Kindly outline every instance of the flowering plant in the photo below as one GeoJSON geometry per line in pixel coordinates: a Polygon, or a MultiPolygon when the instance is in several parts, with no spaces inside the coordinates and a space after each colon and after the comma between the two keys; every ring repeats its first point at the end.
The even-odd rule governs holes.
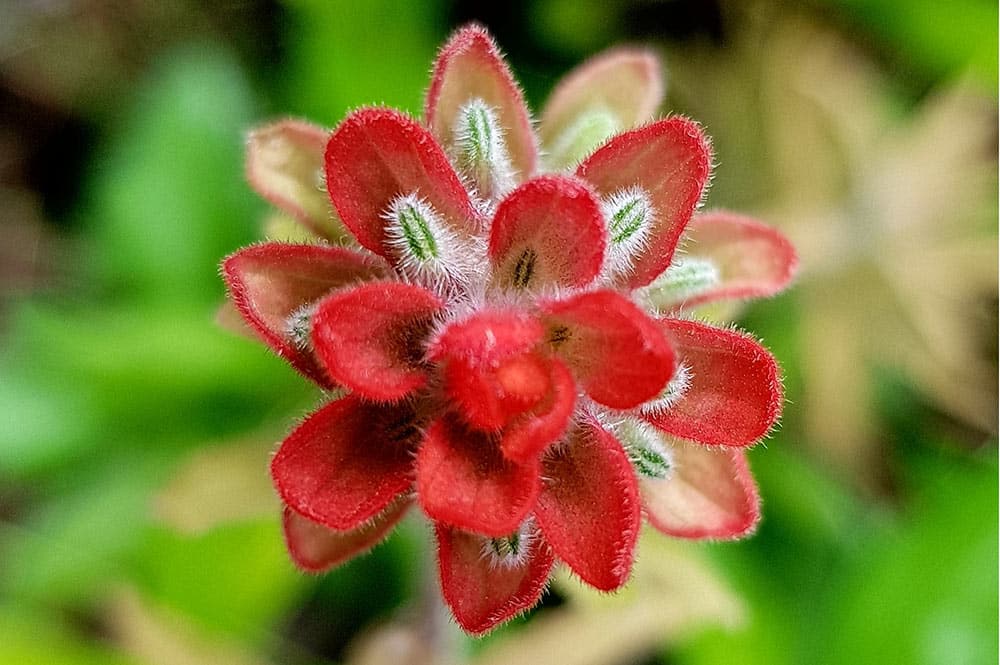
{"type": "Polygon", "coordinates": [[[460,626],[479,634],[536,605],[557,559],[597,590],[613,591],[628,581],[642,517],[663,533],[684,538],[735,538],[751,532],[760,516],[758,496],[743,453],[775,425],[783,400],[774,358],[750,335],[685,318],[685,308],[710,301],[775,294],[789,282],[797,260],[787,240],[759,222],[727,212],[697,213],[712,167],[709,141],[696,123],[681,117],[650,120],[662,98],[658,61],[646,51],[616,50],[594,58],[559,84],[542,114],[537,133],[518,87],[489,35],[477,25],[457,31],[437,57],[422,122],[387,108],[360,108],[332,131],[287,119],[252,132],[248,152],[248,179],[264,197],[308,227],[318,240],[307,244],[268,242],[243,249],[224,259],[223,273],[231,298],[244,319],[267,345],[332,396],[285,438],[270,467],[284,509],[284,530],[291,557],[304,571],[323,571],[371,548],[416,504],[434,525],[442,593],[460,626]]]}

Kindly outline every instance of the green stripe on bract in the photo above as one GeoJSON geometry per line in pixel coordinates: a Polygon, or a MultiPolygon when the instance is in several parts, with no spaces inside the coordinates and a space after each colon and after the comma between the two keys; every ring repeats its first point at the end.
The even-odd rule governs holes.
{"type": "Polygon", "coordinates": [[[452,156],[459,172],[471,181],[480,196],[489,199],[499,196],[512,185],[512,169],[504,140],[504,133],[494,110],[483,99],[475,98],[466,103],[459,109],[453,129],[453,141],[452,156]]]}
{"type": "Polygon", "coordinates": [[[708,258],[682,257],[675,260],[668,270],[646,289],[646,294],[651,304],[658,309],[668,308],[685,300],[701,294],[718,285],[721,280],[718,267],[708,258]]]}
{"type": "Polygon", "coordinates": [[[641,198],[636,197],[629,200],[621,207],[612,214],[609,226],[610,239],[614,244],[619,244],[631,237],[646,224],[648,213],[645,203],[641,198]]]}
{"type": "Polygon", "coordinates": [[[630,186],[616,191],[602,200],[601,205],[607,229],[608,242],[606,247],[605,272],[607,276],[614,277],[629,274],[636,257],[640,256],[647,245],[647,239],[655,223],[655,212],[647,192],[639,186],[630,186]]]}
{"type": "Polygon", "coordinates": [[[582,114],[553,141],[548,159],[548,166],[556,170],[574,167],[587,156],[623,129],[620,119],[608,110],[599,108],[590,110],[582,114]]]}
{"type": "Polygon", "coordinates": [[[629,459],[638,473],[643,476],[654,479],[664,479],[670,474],[672,467],[671,456],[660,434],[651,426],[634,418],[626,418],[614,428],[629,459]]]}
{"type": "Polygon", "coordinates": [[[464,108],[464,125],[466,129],[467,140],[462,147],[462,152],[468,161],[476,164],[490,161],[492,156],[492,144],[493,134],[489,115],[487,110],[480,100],[476,100],[464,108]]]}
{"type": "Polygon", "coordinates": [[[510,557],[517,557],[521,552],[522,537],[518,531],[509,536],[490,539],[490,546],[493,552],[499,557],[507,558],[510,557]]]}
{"type": "Polygon", "coordinates": [[[670,462],[662,455],[655,451],[647,449],[633,448],[630,452],[629,457],[638,472],[647,477],[659,479],[665,478],[669,473],[671,466],[670,462]]]}
{"type": "Polygon", "coordinates": [[[421,261],[426,261],[439,256],[438,245],[428,222],[414,205],[408,205],[400,210],[398,214],[402,233],[411,252],[415,258],[421,261]]]}

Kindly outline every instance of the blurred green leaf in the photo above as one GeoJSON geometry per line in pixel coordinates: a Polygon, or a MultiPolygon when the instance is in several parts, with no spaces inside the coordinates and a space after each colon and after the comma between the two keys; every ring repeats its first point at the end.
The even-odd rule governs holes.
{"type": "Polygon", "coordinates": [[[0,383],[0,477],[9,475],[17,477],[55,466],[64,461],[78,456],[86,449],[99,444],[100,418],[94,409],[91,397],[60,382],[39,381],[37,376],[28,368],[14,368],[0,361],[2,376],[0,383]]]}
{"type": "Polygon", "coordinates": [[[824,0],[828,4],[838,5],[868,24],[874,33],[899,50],[918,67],[935,77],[958,73],[971,68],[985,87],[995,92],[998,68],[997,38],[998,10],[997,3],[984,0],[951,0],[944,2],[937,0],[824,0]]]}
{"type": "Polygon", "coordinates": [[[599,0],[542,0],[529,4],[529,26],[538,41],[577,57],[583,57],[608,46],[610,41],[619,37],[623,21],[622,12],[625,7],[622,3],[610,3],[599,0]]]}
{"type": "Polygon", "coordinates": [[[188,536],[153,527],[144,532],[142,547],[136,551],[130,567],[140,590],[158,604],[181,612],[207,629],[253,641],[261,638],[276,619],[286,613],[305,579],[295,571],[287,555],[280,532],[279,516],[275,515],[273,519],[225,525],[202,535],[188,536]]]}
{"type": "Polygon", "coordinates": [[[283,76],[291,107],[282,108],[280,112],[301,114],[321,124],[332,126],[339,122],[346,109],[360,105],[382,104],[406,110],[417,116],[422,115],[423,95],[429,80],[429,67],[446,27],[441,20],[443,2],[439,0],[400,3],[389,0],[341,0],[337,2],[322,0],[291,0],[287,3],[290,19],[288,45],[289,65],[283,76]]]}
{"type": "Polygon", "coordinates": [[[103,286],[114,293],[151,299],[206,303],[221,299],[222,288],[216,272],[221,257],[253,238],[263,208],[244,182],[242,163],[244,134],[254,114],[254,97],[237,62],[229,54],[213,45],[196,45],[166,54],[159,68],[153,72],[147,85],[136,91],[137,103],[123,115],[103,156],[94,163],[85,217],[92,233],[89,238],[103,286]]]}
{"type": "Polygon", "coordinates": [[[997,466],[937,457],[925,461],[920,471],[918,495],[899,528],[883,531],[867,545],[845,573],[844,584],[830,586],[835,599],[827,626],[830,639],[839,645],[830,663],[889,662],[933,665],[939,663],[970,664],[991,662],[997,656],[998,577],[997,466]]]}
{"type": "Polygon", "coordinates": [[[123,556],[140,538],[142,525],[147,521],[149,489],[164,469],[164,459],[133,453],[129,455],[103,456],[86,465],[80,464],[57,500],[50,503],[18,525],[0,523],[0,551],[4,564],[0,572],[0,590],[33,604],[68,604],[87,605],[96,602],[103,585],[118,577],[123,556]]]}
{"type": "Polygon", "coordinates": [[[49,468],[53,464],[72,462],[89,450],[115,448],[139,439],[150,445],[161,441],[199,443],[255,428],[271,420],[282,420],[317,397],[310,384],[262,346],[216,327],[208,308],[155,307],[119,309],[66,310],[52,307],[26,306],[19,312],[9,345],[0,361],[0,369],[12,378],[0,390],[0,406],[11,427],[0,429],[0,470],[20,476],[49,468]]]}
{"type": "Polygon", "coordinates": [[[0,606],[0,663],[7,665],[135,665],[136,661],[84,635],[79,635],[49,614],[28,612],[21,608],[0,606]]]}
{"type": "Polygon", "coordinates": [[[923,461],[911,506],[894,520],[888,511],[851,501],[831,480],[795,461],[795,456],[771,449],[766,464],[756,464],[766,508],[763,526],[753,541],[713,549],[747,597],[752,608],[748,630],[731,633],[712,631],[700,634],[673,656],[684,665],[722,662],[736,652],[742,664],[803,663],[990,663],[997,650],[997,464],[939,457],[923,461]]]}

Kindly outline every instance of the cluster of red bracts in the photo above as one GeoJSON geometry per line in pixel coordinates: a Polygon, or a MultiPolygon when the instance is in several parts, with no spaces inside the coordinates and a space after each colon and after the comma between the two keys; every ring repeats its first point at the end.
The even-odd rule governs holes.
{"type": "Polygon", "coordinates": [[[563,83],[542,115],[541,139],[556,147],[595,97],[625,125],[568,171],[538,175],[539,149],[523,100],[496,48],[482,29],[469,26],[456,34],[438,57],[423,124],[387,108],[355,111],[331,133],[289,120],[260,130],[251,140],[250,180],[264,196],[314,231],[315,244],[265,243],[236,252],[224,261],[223,272],[233,303],[259,337],[317,385],[342,395],[318,409],[286,437],[270,468],[285,508],[284,527],[291,556],[302,569],[321,572],[379,543],[414,502],[435,525],[442,592],[458,623],[471,633],[481,633],[536,605],[557,559],[598,590],[615,590],[628,580],[642,517],[666,534],[690,538],[733,538],[749,532],[758,520],[758,497],[742,451],[769,432],[783,404],[778,371],[773,357],[750,336],[680,317],[684,307],[716,300],[773,294],[788,284],[795,255],[783,237],[756,221],[726,213],[695,214],[708,180],[711,158],[707,140],[696,123],[676,117],[643,124],[659,102],[658,69],[649,54],[621,50],[593,61],[563,83]],[[713,278],[688,291],[661,279],[679,269],[675,250],[686,232],[690,256],[711,267],[713,278]],[[629,98],[601,89],[630,76],[643,85],[629,98]],[[473,144],[472,153],[454,144],[494,132],[503,142],[473,144]],[[321,204],[309,184],[320,169],[326,178],[321,204]],[[455,131],[457,115],[465,113],[476,123],[455,131]],[[491,150],[502,151],[470,166],[469,160],[491,150]]]}

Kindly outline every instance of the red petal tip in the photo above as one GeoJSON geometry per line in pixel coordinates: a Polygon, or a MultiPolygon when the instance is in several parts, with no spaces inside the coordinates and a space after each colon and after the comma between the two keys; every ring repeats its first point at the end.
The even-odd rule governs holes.
{"type": "Polygon", "coordinates": [[[656,427],[676,437],[709,445],[744,447],[754,444],[767,434],[778,420],[784,402],[778,366],[772,354],[750,336],[731,330],[716,328],[700,322],[675,319],[661,319],[660,324],[667,333],[677,351],[679,360],[690,369],[691,380],[683,396],[665,411],[645,414],[646,419],[656,427]]]}
{"type": "Polygon", "coordinates": [[[517,465],[503,458],[494,437],[467,428],[450,416],[445,416],[432,424],[427,430],[417,455],[417,487],[418,499],[425,513],[436,521],[479,534],[498,537],[505,536],[515,531],[533,507],[541,487],[538,460],[517,465]]]}
{"type": "Polygon", "coordinates": [[[419,286],[397,282],[376,282],[352,289],[339,291],[321,301],[313,320],[312,337],[315,351],[334,380],[369,399],[383,401],[400,400],[427,384],[427,371],[422,365],[424,337],[429,333],[434,318],[444,306],[437,296],[419,286]]]}
{"type": "Polygon", "coordinates": [[[493,269],[493,281],[502,287],[512,289],[536,289],[546,286],[582,287],[591,282],[600,272],[605,250],[605,233],[603,215],[596,195],[587,183],[571,176],[547,175],[532,179],[510,193],[498,206],[490,231],[489,254],[493,269]]]}
{"type": "Polygon", "coordinates": [[[410,490],[412,483],[413,451],[417,430],[414,414],[401,407],[376,405],[350,395],[322,407],[307,418],[286,438],[271,462],[271,474],[276,488],[284,503],[296,512],[312,521],[337,531],[346,531],[358,528],[381,513],[395,500],[410,490]]]}
{"type": "Polygon", "coordinates": [[[481,635],[535,606],[545,589],[554,560],[551,550],[540,537],[534,539],[527,554],[518,566],[497,566],[483,553],[483,538],[438,524],[435,528],[438,542],[439,573],[444,597],[459,625],[466,631],[475,635],[481,635]]]}
{"type": "Polygon", "coordinates": [[[655,223],[649,232],[644,250],[633,259],[632,272],[623,280],[628,287],[635,288],[648,284],[669,267],[680,238],[703,196],[709,177],[712,162],[710,142],[697,123],[683,117],[673,116],[615,136],[580,164],[576,174],[592,184],[603,198],[630,187],[640,187],[649,198],[655,211],[655,223]]]}
{"type": "Polygon", "coordinates": [[[423,125],[396,110],[384,108],[366,108],[353,112],[333,132],[326,146],[325,157],[326,183],[331,200],[341,219],[363,247],[392,260],[393,252],[387,241],[386,224],[383,214],[397,197],[418,192],[450,228],[462,237],[477,231],[483,225],[480,216],[438,142],[423,125]]]}
{"type": "Polygon", "coordinates": [[[388,266],[376,257],[343,248],[320,245],[300,245],[271,242],[244,248],[227,257],[222,264],[222,274],[233,302],[245,321],[270,348],[287,360],[298,370],[324,387],[331,388],[333,384],[310,351],[301,347],[292,338],[288,328],[288,319],[294,312],[315,302],[334,289],[387,276],[388,266]]]}
{"type": "Polygon", "coordinates": [[[611,591],[623,585],[630,576],[641,520],[641,509],[635,472],[621,445],[613,435],[594,421],[588,420],[582,424],[566,444],[552,451],[544,463],[543,472],[547,480],[535,512],[540,529],[557,556],[566,563],[586,583],[600,590],[611,591]]]}

